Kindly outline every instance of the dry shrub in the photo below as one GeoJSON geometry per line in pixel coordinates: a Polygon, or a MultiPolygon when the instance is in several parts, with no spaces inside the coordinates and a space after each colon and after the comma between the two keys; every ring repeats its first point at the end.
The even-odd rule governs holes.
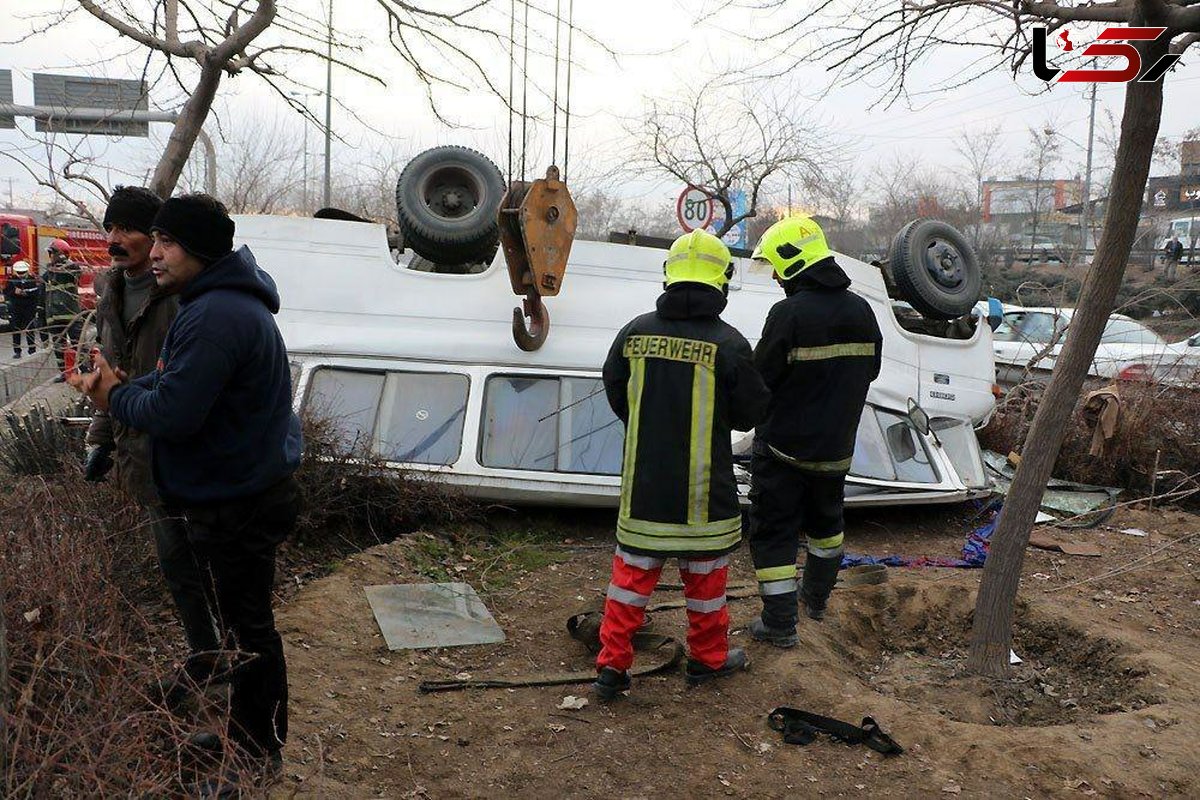
{"type": "Polygon", "coordinates": [[[35,406],[22,415],[7,410],[0,418],[0,471],[7,472],[12,475],[55,475],[65,469],[64,458],[81,458],[83,451],[83,431],[68,429],[58,422],[54,414],[45,406],[35,406]]]}
{"type": "MultiPolygon", "coordinates": [[[[77,441],[37,424],[47,440],[33,449],[39,469],[54,475],[0,476],[11,489],[0,495],[0,797],[195,796],[195,781],[229,769],[249,778],[252,765],[231,760],[200,763],[186,745],[186,737],[198,729],[195,720],[175,717],[165,708],[157,682],[172,670],[170,653],[183,654],[176,625],[162,622],[172,616],[143,511],[126,499],[113,484],[86,484],[80,474],[77,441]]],[[[309,500],[300,534],[312,540],[338,537],[337,552],[395,535],[418,525],[465,519],[474,507],[436,482],[410,479],[382,469],[378,460],[342,452],[331,424],[309,421],[305,461],[298,475],[309,500]]]]}
{"type": "Polygon", "coordinates": [[[9,630],[0,647],[6,648],[7,674],[0,683],[0,797],[175,796],[189,793],[188,785],[202,777],[184,746],[185,737],[195,729],[166,710],[155,686],[167,667],[162,661],[175,631],[151,617],[150,599],[164,594],[143,513],[112,488],[87,484],[71,473],[52,478],[22,477],[0,501],[0,605],[9,630]]]}
{"type": "Polygon", "coordinates": [[[333,420],[326,416],[311,415],[304,418],[305,453],[297,478],[304,491],[304,510],[298,526],[298,539],[309,542],[333,535],[361,544],[372,544],[391,540],[400,534],[420,527],[450,524],[476,518],[479,508],[453,488],[435,479],[421,477],[387,468],[383,459],[369,454],[361,442],[346,444],[333,420]]]}
{"type": "MultiPolygon", "coordinates": [[[[1184,492],[1200,487],[1196,474],[1200,467],[1200,392],[1187,388],[1177,388],[1139,382],[1121,382],[1116,385],[1121,401],[1120,419],[1113,438],[1106,441],[1102,455],[1092,456],[1090,451],[1095,423],[1094,416],[1083,408],[1083,397],[1103,384],[1092,383],[1086,387],[1072,415],[1054,471],[1055,477],[1091,484],[1120,487],[1142,497],[1151,493],[1184,492]],[[1154,480],[1156,465],[1160,477],[1154,480]]],[[[1012,389],[980,436],[983,446],[1001,453],[1021,452],[1044,387],[1036,382],[1012,389]]],[[[1198,496],[1193,495],[1188,502],[1196,502],[1198,496]]]]}

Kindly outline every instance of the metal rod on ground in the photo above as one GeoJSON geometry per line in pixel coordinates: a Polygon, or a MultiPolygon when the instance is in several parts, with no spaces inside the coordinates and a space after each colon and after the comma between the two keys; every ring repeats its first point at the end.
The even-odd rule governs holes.
{"type": "Polygon", "coordinates": [[[1156,493],[1156,485],[1160,463],[1161,450],[1156,450],[1156,455],[1151,480],[1151,489],[1149,501],[1149,510],[1153,512],[1154,504],[1154,497],[1156,493]]]}

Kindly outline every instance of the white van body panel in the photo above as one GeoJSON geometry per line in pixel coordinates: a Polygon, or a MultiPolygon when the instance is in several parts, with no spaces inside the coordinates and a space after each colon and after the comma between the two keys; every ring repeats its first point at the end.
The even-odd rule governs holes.
{"type": "MultiPolygon", "coordinates": [[[[490,501],[615,506],[619,493],[619,475],[485,467],[481,456],[485,385],[495,375],[596,379],[618,330],[633,317],[652,310],[662,289],[662,249],[577,240],[573,246],[561,295],[544,300],[552,318],[546,345],[532,353],[519,350],[511,339],[512,311],[518,304],[500,254],[486,271],[469,276],[418,272],[394,263],[382,225],[329,220],[267,216],[236,216],[237,243],[249,245],[260,266],[275,278],[283,304],[277,319],[294,365],[298,367],[297,409],[304,407],[314,373],[320,369],[463,375],[469,381],[460,449],[452,464],[395,463],[399,469],[436,476],[490,501]]],[[[933,417],[960,421],[968,427],[986,420],[993,408],[994,366],[990,330],[980,324],[971,340],[956,341],[909,333],[896,323],[879,269],[851,258],[837,256],[856,293],[868,300],[884,334],[882,373],[869,389],[868,402],[894,426],[912,398],[933,417]]],[[[848,502],[953,502],[981,491],[978,479],[969,487],[935,439],[919,434],[937,481],[912,484],[896,479],[849,478],[848,502]]],[[[769,274],[739,258],[724,318],[755,344],[769,308],[784,296],[769,274]]]]}

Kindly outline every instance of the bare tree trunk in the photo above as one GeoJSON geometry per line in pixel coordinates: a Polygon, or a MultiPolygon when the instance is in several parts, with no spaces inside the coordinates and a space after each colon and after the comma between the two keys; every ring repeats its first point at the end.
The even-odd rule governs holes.
{"type": "Polygon", "coordinates": [[[163,154],[156,167],[149,189],[162,198],[168,198],[174,190],[213,103],[222,75],[222,66],[209,62],[202,67],[199,79],[176,121],[163,154]]]}
{"type": "MultiPolygon", "coordinates": [[[[1110,205],[1094,261],[1082,288],[1067,339],[1025,440],[1027,444],[994,533],[978,595],[967,667],[974,672],[1000,678],[1007,670],[1016,599],[1025,550],[1043,492],[1059,453],[1063,436],[1124,275],[1136,231],[1162,110],[1163,82],[1141,83],[1135,81],[1127,84],[1120,139],[1110,190],[1110,205]]],[[[1153,42],[1142,52],[1143,63],[1154,63],[1166,50],[1166,43],[1153,42]]]]}

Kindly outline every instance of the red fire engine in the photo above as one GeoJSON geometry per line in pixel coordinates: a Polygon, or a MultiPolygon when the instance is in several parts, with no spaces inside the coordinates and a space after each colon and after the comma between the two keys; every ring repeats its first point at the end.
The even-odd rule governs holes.
{"type": "Polygon", "coordinates": [[[37,224],[33,218],[23,215],[0,213],[0,258],[4,267],[0,272],[0,291],[4,287],[11,273],[11,265],[18,260],[27,261],[36,275],[48,259],[47,248],[54,239],[64,239],[70,246],[70,258],[82,267],[79,291],[83,308],[94,309],[96,301],[95,274],[111,266],[106,236],[101,230],[63,227],[37,224]]]}

